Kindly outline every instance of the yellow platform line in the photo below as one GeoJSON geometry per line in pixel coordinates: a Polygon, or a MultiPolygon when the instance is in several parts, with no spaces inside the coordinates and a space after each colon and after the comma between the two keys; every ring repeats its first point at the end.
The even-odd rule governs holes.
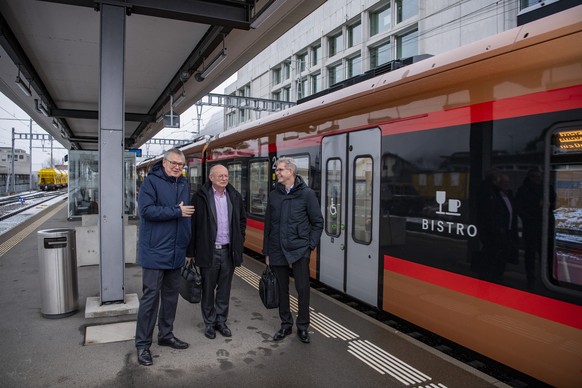
{"type": "Polygon", "coordinates": [[[56,207],[45,215],[21,231],[16,234],[6,241],[0,245],[0,258],[29,235],[33,232],[44,223],[48,220],[56,213],[62,209],[67,203],[64,203],[56,207]]]}

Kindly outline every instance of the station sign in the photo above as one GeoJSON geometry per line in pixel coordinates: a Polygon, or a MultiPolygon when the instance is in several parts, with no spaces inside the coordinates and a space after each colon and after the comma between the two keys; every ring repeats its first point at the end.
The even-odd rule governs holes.
{"type": "Polygon", "coordinates": [[[166,112],[163,117],[164,121],[164,127],[167,128],[180,128],[180,117],[177,113],[166,112]]]}

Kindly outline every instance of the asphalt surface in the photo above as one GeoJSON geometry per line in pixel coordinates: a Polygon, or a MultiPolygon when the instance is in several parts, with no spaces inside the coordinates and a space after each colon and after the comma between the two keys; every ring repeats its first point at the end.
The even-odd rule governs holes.
{"type": "MultiPolygon", "coordinates": [[[[279,328],[278,311],[265,309],[258,296],[257,285],[264,265],[248,257],[234,275],[228,324],[234,335],[229,339],[218,334],[214,341],[204,337],[200,307],[180,299],[173,334],[191,344],[189,349],[179,351],[155,344],[157,329],[151,349],[154,360],[154,366],[146,367],[138,365],[133,338],[99,344],[86,344],[85,338],[88,328],[135,322],[135,315],[99,318],[85,318],[84,309],[87,297],[99,297],[99,265],[78,267],[80,310],[71,316],[59,319],[45,319],[41,313],[40,277],[36,230],[52,228],[73,228],[81,223],[68,221],[63,200],[52,206],[47,205],[17,226],[0,236],[0,331],[3,335],[0,354],[0,387],[280,387],[479,387],[504,386],[495,380],[453,360],[362,314],[314,290],[311,297],[311,344],[302,344],[294,333],[280,342],[272,342],[272,336],[279,328]]],[[[141,268],[136,265],[126,265],[125,286],[127,294],[141,294],[141,268]]]]}

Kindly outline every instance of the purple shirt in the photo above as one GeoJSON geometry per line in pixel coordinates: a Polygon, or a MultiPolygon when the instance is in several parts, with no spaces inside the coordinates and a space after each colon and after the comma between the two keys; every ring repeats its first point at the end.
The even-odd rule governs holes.
{"type": "Polygon", "coordinates": [[[227,201],[226,190],[221,195],[213,188],[216,211],[217,225],[217,232],[215,244],[230,244],[229,233],[228,210],[228,205],[227,201]]]}

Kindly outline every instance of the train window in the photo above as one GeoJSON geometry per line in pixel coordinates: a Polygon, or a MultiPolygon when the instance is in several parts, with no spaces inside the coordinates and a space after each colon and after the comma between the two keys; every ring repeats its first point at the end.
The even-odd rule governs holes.
{"type": "Polygon", "coordinates": [[[354,159],[353,174],[353,222],[352,237],[357,243],[367,244],[371,243],[372,233],[372,213],[373,173],[373,159],[369,156],[362,156],[354,159]]]}
{"type": "Polygon", "coordinates": [[[552,150],[550,176],[550,183],[546,195],[549,199],[550,217],[548,224],[550,232],[550,257],[548,268],[550,280],[555,284],[563,287],[582,290],[582,227],[582,165],[581,161],[582,147],[582,127],[556,129],[552,137],[552,150]]]}
{"type": "Polygon", "coordinates": [[[236,163],[232,164],[228,164],[229,179],[229,183],[240,193],[242,193],[242,182],[241,167],[241,163],[236,163]]]}
{"type": "Polygon", "coordinates": [[[342,201],[342,184],[341,179],[343,175],[341,161],[340,159],[329,159],[327,162],[326,191],[325,201],[326,205],[325,220],[326,233],[331,236],[337,237],[341,234],[340,226],[342,222],[341,217],[342,211],[341,207],[342,201]]]}
{"type": "Polygon", "coordinates": [[[250,214],[260,216],[264,216],[267,202],[267,195],[269,191],[269,175],[270,167],[269,160],[265,159],[266,160],[252,161],[249,164],[249,170],[250,174],[249,179],[250,201],[250,214]]]}
{"type": "Polygon", "coordinates": [[[309,156],[307,155],[283,155],[286,157],[290,157],[294,159],[297,167],[297,175],[300,175],[303,180],[304,180],[305,184],[309,186],[309,156]]]}
{"type": "Polygon", "coordinates": [[[196,192],[202,185],[203,181],[202,172],[202,167],[199,161],[195,162],[190,162],[188,169],[188,176],[190,187],[192,193],[196,192]]]}

